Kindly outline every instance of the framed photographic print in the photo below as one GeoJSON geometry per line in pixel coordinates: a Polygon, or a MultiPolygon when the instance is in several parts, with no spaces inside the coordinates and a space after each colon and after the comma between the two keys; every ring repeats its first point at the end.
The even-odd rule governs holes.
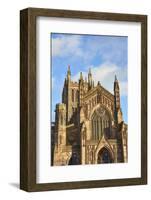
{"type": "Polygon", "coordinates": [[[71,189],[133,185],[147,184],[147,15],[109,13],[81,11],[28,8],[20,11],[20,188],[26,191],[37,191],[71,189]]]}

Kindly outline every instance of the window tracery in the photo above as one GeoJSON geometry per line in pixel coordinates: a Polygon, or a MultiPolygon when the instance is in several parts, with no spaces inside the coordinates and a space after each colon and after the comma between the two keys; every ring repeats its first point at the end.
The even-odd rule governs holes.
{"type": "Polygon", "coordinates": [[[102,136],[104,132],[104,129],[109,128],[110,128],[110,126],[111,122],[109,114],[104,108],[100,107],[101,108],[96,109],[93,114],[92,117],[91,124],[92,122],[91,126],[92,124],[91,128],[92,126],[92,138],[93,140],[97,140],[101,139],[102,136]]]}

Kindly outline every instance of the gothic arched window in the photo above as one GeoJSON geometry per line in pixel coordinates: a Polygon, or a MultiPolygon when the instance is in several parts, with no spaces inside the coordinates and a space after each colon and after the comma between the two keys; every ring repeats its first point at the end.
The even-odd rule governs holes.
{"type": "Polygon", "coordinates": [[[72,88],[72,102],[74,102],[74,90],[72,88]]]}
{"type": "Polygon", "coordinates": [[[91,123],[93,124],[91,124],[92,129],[91,133],[92,131],[92,138],[93,140],[97,140],[101,139],[102,136],[105,131],[105,129],[108,129],[110,132],[110,128],[111,122],[109,114],[106,110],[102,108],[97,108],[99,109],[95,110],[92,116],[91,123]]]}
{"type": "Polygon", "coordinates": [[[79,97],[78,99],[79,94],[77,89],[76,91],[76,101],[78,102],[79,97]]]}

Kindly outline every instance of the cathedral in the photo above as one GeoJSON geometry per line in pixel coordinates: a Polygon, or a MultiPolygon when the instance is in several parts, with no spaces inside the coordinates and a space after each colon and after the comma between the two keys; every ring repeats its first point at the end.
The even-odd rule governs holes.
{"type": "Polygon", "coordinates": [[[123,119],[120,101],[120,90],[119,83],[116,76],[114,81],[113,88],[113,94],[111,93],[102,86],[99,81],[95,86],[91,70],[89,68],[88,77],[84,79],[81,71],[78,83],[73,81],[72,80],[70,66],[68,66],[67,74],[65,78],[62,93],[62,103],[56,104],[55,115],[55,122],[51,123],[51,166],[76,165],[92,164],[115,163],[122,163],[128,161],[127,136],[128,127],[123,119]]]}

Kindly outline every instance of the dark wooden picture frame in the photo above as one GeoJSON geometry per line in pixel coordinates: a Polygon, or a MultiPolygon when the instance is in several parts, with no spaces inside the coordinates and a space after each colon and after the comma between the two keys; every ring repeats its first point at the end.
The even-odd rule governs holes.
{"type": "Polygon", "coordinates": [[[111,13],[95,12],[64,10],[45,9],[35,8],[28,8],[20,11],[20,17],[20,189],[27,191],[36,191],[57,190],[70,189],[93,188],[116,186],[136,185],[147,184],[147,15],[123,14],[111,13]],[[105,20],[127,22],[141,22],[141,177],[139,178],[116,179],[108,180],[95,180],[72,182],[46,183],[37,184],[36,181],[36,19],[38,16],[67,18],[78,19],[101,20],[105,20]]]}

